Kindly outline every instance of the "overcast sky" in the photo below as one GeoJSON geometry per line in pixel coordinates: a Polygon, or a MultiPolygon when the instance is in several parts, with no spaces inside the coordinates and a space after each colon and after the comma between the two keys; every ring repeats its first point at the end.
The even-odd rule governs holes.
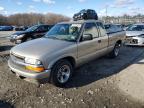
{"type": "Polygon", "coordinates": [[[144,14],[144,0],[0,0],[0,14],[9,15],[17,13],[29,13],[31,12],[42,13],[44,14],[49,12],[61,14],[71,17],[74,16],[72,15],[82,9],[95,9],[100,16],[105,16],[106,14],[106,6],[107,8],[109,17],[110,16],[117,16],[121,15],[126,14],[134,15],[139,13],[144,14]]]}

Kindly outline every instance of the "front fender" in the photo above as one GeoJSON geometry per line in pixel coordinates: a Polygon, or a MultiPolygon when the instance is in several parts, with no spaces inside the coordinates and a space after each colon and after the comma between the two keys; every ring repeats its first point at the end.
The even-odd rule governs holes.
{"type": "Polygon", "coordinates": [[[63,55],[61,56],[60,56],[56,58],[49,63],[47,67],[49,68],[47,69],[51,69],[57,61],[58,61],[64,58],[71,57],[76,61],[76,58],[72,55],[63,55]]]}

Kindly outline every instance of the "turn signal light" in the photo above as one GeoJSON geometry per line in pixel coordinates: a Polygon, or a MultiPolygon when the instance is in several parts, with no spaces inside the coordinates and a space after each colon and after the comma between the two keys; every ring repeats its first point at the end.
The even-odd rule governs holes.
{"type": "Polygon", "coordinates": [[[36,67],[30,66],[26,66],[26,69],[31,70],[37,72],[41,72],[45,70],[44,67],[36,67]]]}

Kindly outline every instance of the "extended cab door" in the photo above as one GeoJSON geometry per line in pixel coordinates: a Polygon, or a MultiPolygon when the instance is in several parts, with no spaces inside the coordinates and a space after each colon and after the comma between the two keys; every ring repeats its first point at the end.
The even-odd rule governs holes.
{"type": "Polygon", "coordinates": [[[109,41],[108,36],[104,27],[102,23],[100,22],[96,22],[97,28],[98,26],[99,34],[99,40],[98,38],[99,46],[99,54],[104,55],[107,51],[109,42],[107,41],[109,41]]]}
{"type": "Polygon", "coordinates": [[[99,44],[98,39],[99,41],[99,35],[97,27],[95,22],[91,22],[89,23],[85,23],[83,33],[81,34],[83,34],[81,38],[81,40],[78,44],[78,61],[79,63],[83,63],[88,60],[90,60],[97,56],[97,52],[99,49],[99,44]],[[83,39],[84,34],[91,34],[93,38],[92,40],[89,40],[83,41],[82,37],[83,39]]]}

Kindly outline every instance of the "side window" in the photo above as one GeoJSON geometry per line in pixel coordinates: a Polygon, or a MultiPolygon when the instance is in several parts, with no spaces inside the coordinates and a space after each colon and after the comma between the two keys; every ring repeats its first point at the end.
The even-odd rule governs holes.
{"type": "Polygon", "coordinates": [[[48,26],[40,26],[37,31],[46,32],[51,28],[48,26]]]}
{"type": "Polygon", "coordinates": [[[98,22],[97,21],[97,25],[101,34],[100,35],[101,37],[105,36],[106,32],[106,31],[102,23],[98,22]]]}
{"type": "Polygon", "coordinates": [[[46,31],[46,28],[44,26],[40,26],[37,30],[37,31],[42,32],[46,31]]]}
{"type": "Polygon", "coordinates": [[[110,30],[112,30],[110,32],[112,33],[116,31],[116,29],[115,25],[112,25],[110,30]]]}
{"type": "Polygon", "coordinates": [[[45,31],[47,31],[51,28],[49,26],[45,26],[45,31]]]}
{"type": "Polygon", "coordinates": [[[97,28],[95,23],[86,23],[85,25],[83,34],[92,34],[93,38],[95,38],[99,37],[97,28]]]}
{"type": "Polygon", "coordinates": [[[117,32],[119,31],[119,27],[115,25],[114,27],[115,27],[114,31],[117,32]]]}
{"type": "Polygon", "coordinates": [[[93,14],[93,11],[91,9],[90,13],[93,14]]]}
{"type": "Polygon", "coordinates": [[[121,25],[119,25],[118,27],[117,25],[118,31],[122,31],[123,30],[121,25]]]}
{"type": "Polygon", "coordinates": [[[95,14],[95,11],[92,11],[93,14],[95,14]]]}

